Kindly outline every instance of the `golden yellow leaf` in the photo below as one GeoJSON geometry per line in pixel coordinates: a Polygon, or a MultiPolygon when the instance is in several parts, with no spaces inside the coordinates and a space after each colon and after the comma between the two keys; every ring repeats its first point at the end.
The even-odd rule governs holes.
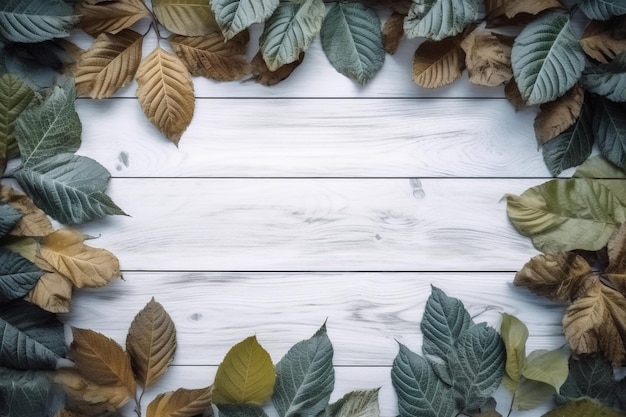
{"type": "Polygon", "coordinates": [[[142,0],[116,0],[118,1],[84,2],[79,5],[77,10],[78,14],[82,16],[79,27],[89,34],[95,37],[105,32],[115,34],[130,27],[143,18],[150,17],[150,12],[142,0]]]}
{"type": "Polygon", "coordinates": [[[626,51],[626,38],[623,32],[624,23],[626,22],[626,17],[620,17],[607,21],[591,21],[585,29],[580,41],[583,48],[587,55],[602,63],[607,63],[613,60],[620,53],[626,51]]]}
{"type": "Polygon", "coordinates": [[[152,4],[153,10],[159,22],[168,30],[176,34],[188,36],[198,36],[207,35],[212,32],[220,30],[210,5],[210,0],[152,0],[152,4]]]}
{"type": "Polygon", "coordinates": [[[128,388],[121,385],[99,385],[85,377],[76,369],[71,368],[60,368],[53,373],[53,381],[61,387],[68,396],[75,407],[80,404],[83,409],[87,406],[109,405],[112,407],[104,407],[113,410],[123,407],[133,397],[128,393],[128,388]]]}
{"type": "Polygon", "coordinates": [[[136,393],[136,383],[131,366],[130,358],[120,345],[113,340],[97,332],[87,329],[72,328],[73,340],[69,349],[68,356],[75,362],[80,373],[99,385],[110,385],[123,387],[128,395],[134,397],[136,393]]]}
{"type": "Polygon", "coordinates": [[[272,86],[286,79],[303,61],[305,54],[304,52],[300,53],[298,60],[288,64],[286,64],[278,68],[274,71],[271,71],[268,67],[260,52],[256,54],[251,63],[252,69],[252,78],[259,83],[266,86],[272,86]]]}
{"type": "Polygon", "coordinates": [[[164,50],[158,46],[153,52],[141,61],[136,76],[138,83],[137,96],[145,114],[152,123],[173,143],[178,144],[182,134],[191,122],[193,116],[195,100],[191,76],[184,65],[177,56],[164,50]]]}
{"type": "Polygon", "coordinates": [[[16,191],[9,186],[0,185],[0,200],[4,201],[20,212],[22,216],[21,220],[14,227],[10,234],[14,236],[41,237],[53,232],[54,229],[47,215],[40,209],[39,209],[29,197],[16,191]]]}
{"type": "Polygon", "coordinates": [[[178,35],[173,35],[167,38],[173,50],[182,61],[192,75],[208,77],[220,81],[231,81],[240,79],[250,73],[250,67],[246,55],[246,46],[249,36],[247,31],[243,31],[226,42],[221,32],[214,32],[205,36],[189,37],[178,35]]]}
{"type": "Polygon", "coordinates": [[[382,32],[383,34],[383,42],[386,52],[393,55],[396,52],[400,42],[404,35],[404,23],[405,15],[395,12],[393,12],[391,16],[385,21],[382,32]]]}
{"type": "Polygon", "coordinates": [[[541,112],[535,117],[534,126],[536,137],[540,144],[543,144],[559,135],[575,123],[581,112],[584,99],[584,90],[581,85],[577,84],[563,96],[554,101],[540,105],[541,112]]]}
{"type": "Polygon", "coordinates": [[[462,38],[462,34],[457,36],[446,38],[440,41],[426,40],[418,47],[414,55],[413,64],[413,81],[418,85],[425,88],[437,88],[451,83],[460,77],[465,66],[465,54],[460,45],[462,38]]]}
{"type": "Polygon", "coordinates": [[[465,61],[469,76],[469,80],[474,84],[486,86],[497,86],[508,83],[513,77],[511,62],[511,51],[513,42],[513,38],[507,38],[494,34],[491,32],[476,29],[462,41],[461,46],[465,52],[465,61]]]}
{"type": "Polygon", "coordinates": [[[30,302],[37,305],[47,311],[54,313],[65,313],[69,312],[73,286],[71,282],[63,276],[55,272],[47,272],[38,281],[34,288],[26,295],[25,299],[30,302]]]}
{"type": "Polygon", "coordinates": [[[116,34],[103,33],[96,38],[91,46],[82,56],[75,69],[75,80],[77,95],[99,99],[112,96],[118,89],[132,81],[141,60],[143,36],[131,30],[123,30],[116,34]]]}
{"type": "Polygon", "coordinates": [[[197,389],[180,389],[158,395],[148,406],[146,414],[147,417],[193,417],[201,414],[210,407],[212,398],[212,387],[197,389]]]}
{"type": "Polygon", "coordinates": [[[176,348],[176,330],[172,320],[161,304],[153,299],[136,315],[130,327],[126,341],[126,348],[131,358],[132,367],[137,380],[143,387],[147,388],[157,381],[166,371],[173,359],[176,348]]]}

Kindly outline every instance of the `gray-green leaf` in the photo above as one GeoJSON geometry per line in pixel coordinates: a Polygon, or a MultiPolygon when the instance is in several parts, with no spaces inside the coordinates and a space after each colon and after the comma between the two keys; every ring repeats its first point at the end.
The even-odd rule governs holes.
{"type": "Polygon", "coordinates": [[[589,355],[584,355],[577,359],[570,357],[569,362],[569,372],[568,377],[555,396],[555,401],[559,404],[563,404],[581,397],[586,397],[594,399],[608,406],[613,406],[617,403],[616,388],[616,383],[611,363],[600,355],[593,356],[589,355]]]}
{"type": "Polygon", "coordinates": [[[345,395],[338,401],[328,406],[324,417],[379,417],[380,413],[378,399],[379,388],[373,390],[353,391],[345,395]]]}
{"type": "Polygon", "coordinates": [[[121,215],[125,214],[104,192],[110,177],[108,171],[97,162],[87,157],[65,153],[57,155],[28,168],[23,168],[17,171],[14,175],[23,189],[33,200],[37,206],[56,219],[65,224],[80,224],[109,215],[121,215]]]}
{"type": "Polygon", "coordinates": [[[4,0],[0,8],[0,35],[12,42],[31,43],[44,41],[50,39],[69,36],[69,32],[74,24],[78,22],[79,17],[75,15],[71,6],[62,0],[4,0]]]}
{"type": "Polygon", "coordinates": [[[217,405],[219,412],[219,417],[268,417],[263,408],[253,404],[236,404],[225,403],[217,405]]]}
{"type": "Polygon", "coordinates": [[[581,113],[573,125],[563,132],[543,145],[542,148],[544,161],[553,176],[557,176],[566,169],[580,165],[591,155],[594,139],[591,114],[593,111],[588,104],[584,104],[582,108],[581,113]]]}
{"type": "Polygon", "coordinates": [[[454,380],[453,387],[457,395],[457,408],[470,415],[477,413],[490,398],[500,384],[505,370],[506,353],[503,341],[497,332],[492,328],[483,323],[472,326],[463,333],[457,344],[456,355],[459,363],[451,369],[454,380]]]}
{"type": "Polygon", "coordinates": [[[466,27],[477,19],[478,15],[479,7],[483,2],[479,0],[413,0],[411,7],[408,14],[405,19],[404,26],[405,33],[408,38],[425,37],[434,40],[440,40],[461,33],[466,27]]]}
{"type": "Polygon", "coordinates": [[[579,0],[578,5],[585,15],[591,19],[598,20],[608,20],[612,17],[626,14],[626,0],[579,0]]]}
{"type": "Polygon", "coordinates": [[[39,106],[23,111],[16,121],[16,139],[19,145],[23,167],[29,168],[48,158],[61,153],[72,153],[80,148],[82,127],[79,117],[75,109],[75,101],[76,95],[73,80],[67,80],[62,87],[56,86],[50,96],[39,106]]]}
{"type": "Polygon", "coordinates": [[[600,149],[601,154],[610,161],[621,168],[626,171],[626,104],[614,102],[602,97],[596,97],[593,102],[594,111],[593,118],[593,130],[596,136],[596,140],[600,149]]]}
{"type": "Polygon", "coordinates": [[[566,179],[555,179],[527,190],[519,196],[507,195],[507,215],[518,232],[531,238],[536,248],[544,252],[566,251],[578,249],[597,251],[606,245],[617,224],[626,221],[626,209],[615,194],[607,187],[595,180],[583,178],[566,179]]]}
{"type": "Polygon", "coordinates": [[[583,75],[582,82],[585,88],[589,91],[604,96],[613,101],[620,102],[626,101],[626,51],[618,55],[614,60],[607,64],[593,65],[588,66],[583,75]]]}
{"type": "Polygon", "coordinates": [[[216,20],[224,36],[227,40],[232,38],[243,30],[247,28],[254,23],[260,23],[269,18],[279,5],[279,0],[212,0],[211,5],[216,20]]]}
{"type": "Polygon", "coordinates": [[[31,417],[34,415],[42,415],[45,410],[48,398],[48,393],[51,386],[50,380],[43,372],[29,371],[19,371],[0,367],[0,416],[21,417],[31,417]]]}
{"type": "Polygon", "coordinates": [[[0,176],[4,173],[7,161],[20,153],[15,138],[15,122],[20,113],[30,104],[34,96],[33,91],[15,75],[11,74],[3,74],[0,78],[0,176]]]}
{"type": "Polygon", "coordinates": [[[305,51],[321,29],[325,11],[323,0],[303,0],[299,2],[281,2],[267,22],[259,41],[262,55],[270,71],[274,71],[284,65],[297,61],[300,53],[305,51]]]}
{"type": "Polygon", "coordinates": [[[18,300],[7,303],[0,303],[0,366],[16,369],[54,369],[59,361],[66,353],[65,337],[63,324],[57,319],[56,315],[45,311],[34,305],[22,300],[18,300]]]}
{"type": "Polygon", "coordinates": [[[4,237],[9,234],[9,233],[21,218],[21,213],[9,205],[1,201],[0,202],[0,238],[4,237]]]}
{"type": "Polygon", "coordinates": [[[573,87],[580,78],[585,65],[585,56],[578,37],[574,32],[568,15],[556,13],[549,13],[532,22],[516,37],[512,50],[511,57],[513,72],[522,97],[530,105],[540,104],[552,101],[564,94],[573,87]]]}
{"type": "Polygon", "coordinates": [[[342,74],[362,84],[366,84],[382,67],[385,57],[385,53],[380,19],[375,11],[361,3],[345,3],[337,2],[330,9],[323,23],[320,34],[323,50],[334,68],[342,74]]]}
{"type": "Polygon", "coordinates": [[[26,295],[32,289],[43,274],[42,270],[30,261],[18,254],[8,249],[0,248],[0,302],[6,302],[20,298],[26,295]]]}
{"type": "Polygon", "coordinates": [[[276,381],[272,400],[280,416],[285,417],[301,416],[306,417],[313,417],[325,409],[334,387],[334,369],[332,364],[333,348],[326,331],[325,324],[314,336],[293,346],[281,360],[276,364],[276,381]]]}
{"type": "Polygon", "coordinates": [[[393,385],[398,398],[399,417],[449,417],[456,415],[454,397],[449,386],[444,383],[436,374],[427,360],[411,351],[405,346],[400,343],[400,350],[393,363],[391,374],[393,385]]]}

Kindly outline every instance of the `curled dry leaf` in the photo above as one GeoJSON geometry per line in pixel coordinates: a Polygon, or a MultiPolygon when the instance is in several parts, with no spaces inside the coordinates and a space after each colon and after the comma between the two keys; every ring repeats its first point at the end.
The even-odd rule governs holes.
{"type": "Polygon", "coordinates": [[[137,381],[145,388],[155,383],[166,371],[173,359],[176,348],[176,332],[174,323],[162,305],[153,299],[136,315],[130,327],[126,341],[126,346],[137,381]]]}
{"type": "MultiPolygon", "coordinates": [[[[88,246],[84,244],[85,237],[79,232],[67,229],[60,229],[43,238],[40,249],[39,258],[72,282],[77,288],[103,286],[109,283],[112,279],[120,276],[119,261],[113,254],[106,250],[88,246]]],[[[50,270],[43,265],[43,269],[50,270]]]]}
{"type": "Polygon", "coordinates": [[[100,385],[86,378],[75,369],[71,368],[60,368],[53,375],[53,380],[57,385],[61,386],[69,398],[72,409],[85,410],[93,410],[96,406],[112,412],[124,406],[132,397],[130,396],[127,388],[121,385],[100,385]]]}
{"type": "Polygon", "coordinates": [[[622,52],[626,51],[626,38],[623,27],[626,21],[626,17],[618,17],[608,21],[591,21],[585,29],[580,41],[584,51],[587,55],[601,63],[607,64],[622,52]]]}
{"type": "Polygon", "coordinates": [[[51,222],[43,210],[39,209],[29,197],[16,191],[12,188],[4,185],[0,185],[0,200],[7,202],[11,206],[20,212],[22,217],[11,231],[11,235],[16,236],[23,236],[42,237],[54,232],[51,222]]]}
{"type": "Polygon", "coordinates": [[[148,406],[146,416],[149,417],[191,417],[200,415],[210,407],[212,399],[212,387],[197,389],[180,389],[158,395],[148,406]]]}
{"type": "Polygon", "coordinates": [[[195,100],[192,79],[184,65],[177,56],[164,50],[159,45],[154,51],[142,60],[137,71],[136,76],[138,87],[136,94],[143,110],[148,119],[173,143],[178,144],[183,133],[190,123],[193,116],[195,100]]]}
{"type": "Polygon", "coordinates": [[[489,86],[496,86],[507,83],[512,79],[513,75],[511,64],[511,51],[513,42],[513,38],[507,37],[490,32],[477,29],[472,32],[462,41],[461,46],[465,52],[465,61],[468,71],[470,82],[478,85],[489,86]]]}
{"type": "Polygon", "coordinates": [[[111,97],[118,89],[132,81],[141,60],[143,36],[131,30],[123,30],[116,34],[103,33],[96,38],[90,48],[83,54],[76,67],[75,74],[76,91],[79,96],[87,96],[97,99],[111,97]]]}
{"type": "Polygon", "coordinates": [[[452,36],[439,41],[426,40],[418,47],[414,55],[413,64],[413,81],[418,85],[425,88],[437,88],[451,83],[460,77],[465,66],[465,54],[460,45],[462,39],[462,35],[452,36]]]}
{"type": "Polygon", "coordinates": [[[405,15],[397,12],[394,12],[385,22],[382,29],[384,47],[386,52],[394,55],[404,34],[404,23],[405,15]]]}
{"type": "Polygon", "coordinates": [[[115,34],[130,27],[143,18],[149,17],[150,13],[146,6],[142,0],[117,0],[115,1],[89,2],[89,1],[78,4],[77,13],[82,16],[79,27],[89,34],[95,37],[105,32],[115,34]]]}
{"type": "Polygon", "coordinates": [[[303,61],[305,54],[303,51],[297,60],[289,64],[286,64],[278,68],[274,71],[271,71],[268,67],[260,52],[256,54],[251,63],[252,79],[261,84],[267,86],[272,86],[286,79],[303,61]]]}
{"type": "Polygon", "coordinates": [[[206,36],[190,37],[175,35],[170,36],[168,40],[173,50],[181,60],[192,75],[208,77],[220,81],[231,81],[240,79],[250,73],[250,67],[246,55],[246,45],[249,39],[249,33],[245,30],[226,42],[221,32],[214,32],[206,36]]]}
{"type": "Polygon", "coordinates": [[[539,143],[543,144],[557,136],[573,125],[581,113],[584,100],[584,90],[580,84],[577,84],[563,96],[554,101],[540,105],[540,111],[534,122],[534,126],[536,137],[539,143]]]}
{"type": "Polygon", "coordinates": [[[47,311],[55,313],[66,313],[70,311],[70,304],[73,286],[72,282],[63,276],[55,272],[47,272],[38,281],[34,288],[28,293],[25,299],[30,302],[37,305],[47,311]]]}
{"type": "Polygon", "coordinates": [[[496,26],[502,24],[511,24],[523,22],[544,11],[552,9],[564,9],[564,6],[557,0],[487,0],[485,4],[487,14],[486,19],[490,26],[496,26]]]}
{"type": "Polygon", "coordinates": [[[211,7],[209,0],[152,0],[152,5],[153,11],[160,23],[168,30],[173,33],[188,36],[199,36],[206,35],[212,32],[220,30],[211,7]]]}

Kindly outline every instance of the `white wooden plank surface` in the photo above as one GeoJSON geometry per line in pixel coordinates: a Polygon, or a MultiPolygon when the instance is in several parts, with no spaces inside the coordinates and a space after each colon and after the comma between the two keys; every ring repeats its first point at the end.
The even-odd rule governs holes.
{"type": "Polygon", "coordinates": [[[505,193],[520,193],[542,181],[535,179],[343,179],[148,179],[118,178],[112,180],[110,195],[131,217],[117,216],[83,226],[82,231],[93,236],[102,235],[92,245],[105,247],[118,255],[125,270],[157,270],[188,271],[199,270],[376,271],[516,271],[536,252],[528,239],[519,235],[507,221],[504,202],[500,202],[505,193]]]}
{"type": "Polygon", "coordinates": [[[357,176],[412,177],[494,177],[549,176],[536,142],[532,125],[536,110],[517,111],[505,100],[479,100],[457,99],[434,100],[406,99],[381,100],[367,99],[197,99],[195,116],[177,149],[162,136],[144,116],[136,100],[115,99],[102,101],[78,100],[77,109],[84,123],[83,144],[79,153],[98,159],[114,176],[137,177],[246,177],[250,176],[313,177],[357,176]]]}

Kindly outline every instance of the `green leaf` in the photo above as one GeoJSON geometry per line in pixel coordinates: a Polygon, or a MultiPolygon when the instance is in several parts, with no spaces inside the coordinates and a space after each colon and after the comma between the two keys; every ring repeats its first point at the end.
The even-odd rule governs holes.
{"type": "Polygon", "coordinates": [[[513,406],[520,410],[529,410],[535,408],[543,403],[555,393],[554,389],[551,385],[538,381],[531,380],[522,377],[513,401],[513,406]]]}
{"type": "Polygon", "coordinates": [[[612,101],[621,102],[626,101],[626,52],[622,52],[612,61],[606,64],[594,65],[589,65],[586,69],[583,75],[582,82],[583,86],[589,91],[604,96],[612,101]]]}
{"type": "Polygon", "coordinates": [[[608,20],[612,17],[626,14],[626,0],[578,0],[578,6],[588,18],[595,20],[608,20]]]}
{"type": "Polygon", "coordinates": [[[28,168],[23,168],[17,171],[14,175],[23,189],[33,200],[37,206],[56,219],[65,224],[80,224],[109,215],[125,214],[104,192],[110,176],[107,170],[94,160],[86,157],[64,153],[55,156],[28,168]]]}
{"type": "Polygon", "coordinates": [[[34,415],[42,415],[45,410],[51,385],[50,379],[46,375],[41,372],[29,371],[19,371],[0,367],[0,416],[21,417],[31,417],[34,415]]]}
{"type": "Polygon", "coordinates": [[[542,146],[543,156],[545,162],[552,175],[556,177],[564,170],[582,164],[591,154],[594,141],[591,116],[592,110],[588,104],[583,104],[580,115],[573,125],[557,136],[546,143],[542,146]]]}
{"type": "Polygon", "coordinates": [[[17,156],[19,152],[15,138],[15,122],[21,112],[30,104],[33,99],[34,95],[33,91],[15,75],[11,74],[3,74],[0,78],[0,176],[5,172],[7,160],[17,156]]]}
{"type": "Polygon", "coordinates": [[[440,40],[461,33],[468,25],[477,20],[478,16],[479,7],[483,2],[479,0],[413,0],[408,14],[405,19],[404,26],[404,31],[408,38],[425,37],[434,40],[440,40]]]}
{"type": "Polygon", "coordinates": [[[574,400],[578,398],[585,397],[593,399],[605,405],[612,406],[617,403],[616,390],[616,382],[611,363],[601,355],[592,356],[590,355],[584,355],[577,359],[570,357],[569,362],[569,372],[568,377],[555,396],[555,401],[561,405],[574,400]]]}
{"type": "Polygon", "coordinates": [[[16,369],[54,369],[59,361],[66,353],[65,337],[63,324],[58,320],[55,314],[49,313],[33,305],[22,300],[18,300],[7,303],[0,303],[0,366],[16,369]]]}
{"type": "Polygon", "coordinates": [[[379,389],[372,389],[374,390],[353,391],[345,395],[338,401],[328,406],[324,417],[380,417],[378,398],[379,389]]]}
{"type": "Polygon", "coordinates": [[[48,158],[61,153],[72,153],[80,148],[82,127],[79,117],[75,109],[75,101],[76,95],[73,80],[67,80],[62,87],[56,86],[50,96],[39,106],[23,111],[16,121],[16,136],[22,158],[22,166],[26,168],[31,167],[48,158]]]}
{"type": "Polygon", "coordinates": [[[393,385],[398,398],[399,417],[447,417],[455,415],[455,402],[450,387],[441,380],[434,371],[427,360],[411,351],[405,346],[400,343],[400,350],[393,363],[391,374],[393,385]]]}
{"type": "Polygon", "coordinates": [[[254,23],[261,23],[270,17],[279,5],[279,0],[212,0],[211,5],[216,20],[226,40],[230,39],[254,23]]]}
{"type": "Polygon", "coordinates": [[[596,140],[600,149],[601,154],[610,161],[624,170],[626,170],[626,104],[614,102],[602,97],[596,97],[592,104],[594,108],[593,121],[593,129],[596,135],[596,140]]]}
{"type": "Polygon", "coordinates": [[[526,363],[525,345],[529,335],[527,326],[514,316],[504,313],[502,314],[501,335],[506,351],[506,360],[505,373],[506,377],[504,385],[506,389],[513,393],[517,390],[522,376],[522,370],[526,363]]]}
{"type": "Polygon", "coordinates": [[[280,417],[314,417],[326,407],[334,386],[334,371],[332,363],[333,353],[333,348],[326,331],[325,324],[314,336],[307,340],[299,342],[291,348],[276,366],[277,377],[272,401],[280,417]]]}
{"type": "Polygon", "coordinates": [[[456,393],[457,406],[463,413],[471,415],[477,413],[490,398],[500,384],[505,370],[506,353],[503,341],[495,330],[484,323],[473,325],[463,333],[457,344],[456,355],[458,359],[458,365],[450,367],[453,378],[453,387],[456,393]]]}
{"type": "Polygon", "coordinates": [[[525,366],[522,371],[523,377],[531,380],[545,383],[553,387],[557,392],[568,377],[568,354],[561,348],[553,350],[535,350],[528,355],[525,366]]]}
{"type": "Polygon", "coordinates": [[[519,233],[531,238],[535,247],[544,252],[568,251],[578,249],[595,251],[604,247],[617,224],[626,221],[626,209],[615,194],[607,187],[591,179],[574,178],[565,180],[556,179],[526,190],[521,196],[507,195],[507,214],[513,225],[519,233]]]}
{"type": "Polygon", "coordinates": [[[26,295],[32,289],[43,274],[42,270],[30,261],[18,254],[8,249],[0,248],[0,302],[6,302],[20,298],[26,295]]]}
{"type": "Polygon", "coordinates": [[[626,413],[613,409],[587,398],[583,398],[560,407],[558,407],[542,415],[542,417],[560,417],[564,416],[573,417],[622,417],[626,416],[626,413]]]}
{"type": "Polygon", "coordinates": [[[264,410],[259,406],[252,404],[231,404],[226,403],[217,405],[219,412],[219,417],[268,417],[264,410]]]}
{"type": "Polygon", "coordinates": [[[549,13],[532,22],[516,37],[511,54],[512,65],[514,76],[523,99],[530,105],[540,104],[552,101],[563,95],[574,86],[581,76],[585,63],[585,56],[578,37],[574,32],[568,15],[556,13],[549,13]]]}
{"type": "Polygon", "coordinates": [[[610,162],[603,157],[599,156],[595,156],[590,158],[577,168],[573,176],[575,177],[590,178],[607,178],[626,179],[626,173],[610,162]]]}
{"type": "Polygon", "coordinates": [[[231,348],[218,368],[215,378],[212,402],[216,404],[230,403],[239,404],[249,403],[261,406],[271,398],[276,379],[276,374],[270,355],[258,342],[255,335],[244,340],[231,348]]]}
{"type": "Polygon", "coordinates": [[[320,34],[323,50],[334,68],[342,74],[364,85],[382,68],[385,57],[382,32],[380,20],[376,12],[370,8],[360,3],[345,3],[337,2],[330,9],[323,23],[320,34]]]}
{"type": "Polygon", "coordinates": [[[324,0],[303,0],[299,2],[281,2],[269,19],[265,24],[264,29],[259,41],[261,54],[271,72],[284,65],[297,61],[300,54],[307,49],[321,28],[325,12],[324,0]]]}
{"type": "Polygon", "coordinates": [[[14,226],[18,223],[22,216],[21,213],[9,205],[1,201],[0,202],[0,238],[7,236],[14,226]]]}
{"type": "Polygon", "coordinates": [[[0,35],[13,42],[31,43],[44,41],[50,39],[69,36],[69,32],[74,24],[78,22],[78,16],[74,15],[72,6],[61,0],[4,0],[0,8],[0,35]]]}
{"type": "Polygon", "coordinates": [[[210,0],[152,0],[152,8],[157,19],[167,30],[176,34],[187,36],[200,36],[207,35],[219,28],[210,6],[210,0]]]}

